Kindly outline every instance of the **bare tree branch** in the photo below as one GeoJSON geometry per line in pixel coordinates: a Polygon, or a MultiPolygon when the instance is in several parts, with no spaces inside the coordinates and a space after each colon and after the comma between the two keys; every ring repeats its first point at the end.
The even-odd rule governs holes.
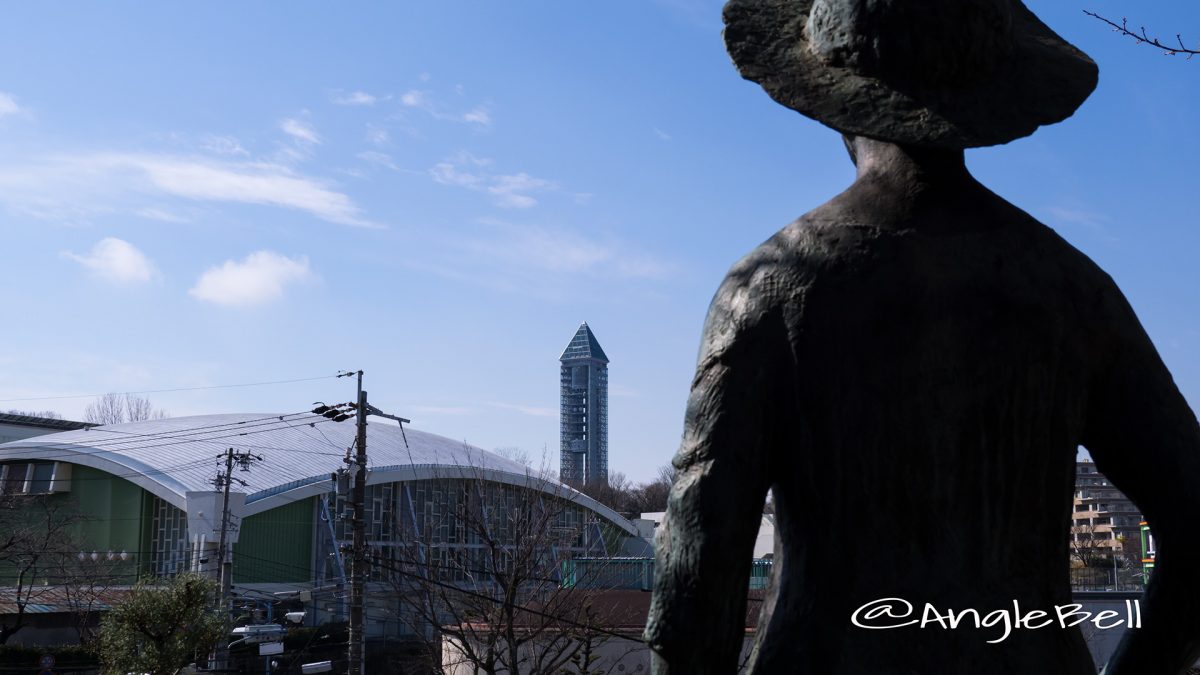
{"type": "Polygon", "coordinates": [[[1189,61],[1193,56],[1200,54],[1200,49],[1190,49],[1183,42],[1180,34],[1176,34],[1177,47],[1166,45],[1157,38],[1149,36],[1145,27],[1141,27],[1137,33],[1128,28],[1127,19],[1123,18],[1120,24],[1090,11],[1084,10],[1085,14],[1106,23],[1116,32],[1134,39],[1137,44],[1146,44],[1160,49],[1167,55],[1186,54],[1189,61]]]}
{"type": "Polygon", "coordinates": [[[166,418],[170,415],[164,410],[154,406],[149,399],[131,394],[109,393],[99,397],[85,408],[85,421],[103,425],[166,418]]]}

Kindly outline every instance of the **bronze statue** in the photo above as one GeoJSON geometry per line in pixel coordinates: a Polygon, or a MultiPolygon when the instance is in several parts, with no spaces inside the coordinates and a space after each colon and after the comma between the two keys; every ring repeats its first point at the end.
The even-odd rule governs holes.
{"type": "Polygon", "coordinates": [[[744,634],[751,551],[765,495],[774,490],[777,542],[771,590],[763,602],[748,672],[814,675],[1089,674],[1096,672],[1079,629],[1028,621],[1032,610],[1054,613],[1071,602],[1067,550],[1076,451],[1083,444],[1104,473],[1142,509],[1158,538],[1159,563],[1141,606],[1140,628],[1130,631],[1107,666],[1108,675],[1174,675],[1196,660],[1200,639],[1200,538],[1193,530],[1200,499],[1200,427],[1129,305],[1109,276],[1059,236],[973,179],[964,165],[964,148],[1005,143],[1070,116],[1096,84],[1096,64],[1047,28],[1017,0],[732,0],[724,7],[726,44],[739,69],[779,102],[842,132],[858,175],[848,190],[783,229],[733,267],[710,305],[665,524],[659,535],[654,596],[646,634],[659,674],[735,673],[744,634]],[[876,631],[865,627],[863,607],[875,607],[875,624],[971,610],[956,629],[943,620],[876,631]],[[973,616],[1012,617],[973,627],[973,616]],[[915,608],[903,619],[897,598],[915,608]]]}

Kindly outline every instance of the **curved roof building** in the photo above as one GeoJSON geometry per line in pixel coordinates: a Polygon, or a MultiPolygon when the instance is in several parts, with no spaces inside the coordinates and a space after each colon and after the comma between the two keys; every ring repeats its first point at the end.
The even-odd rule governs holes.
{"type": "MultiPolygon", "coordinates": [[[[355,434],[355,421],[336,422],[311,413],[277,414],[262,413],[192,416],[101,426],[49,434],[0,444],[0,493],[38,495],[76,505],[85,517],[79,543],[82,553],[123,563],[129,575],[168,574],[209,564],[220,510],[213,483],[228,448],[262,457],[243,469],[235,468],[233,491],[244,494],[244,508],[232,497],[234,583],[321,585],[344,575],[338,552],[350,539],[345,496],[336,494],[331,474],[346,467],[355,434]]],[[[366,497],[368,542],[381,557],[419,536],[434,544],[432,553],[452,562],[455,551],[469,549],[472,541],[453,525],[454,511],[477,493],[499,504],[485,510],[502,513],[521,500],[563,505],[561,523],[554,526],[556,556],[614,550],[625,536],[637,536],[634,526],[614,511],[552,478],[534,473],[529,468],[466,443],[372,418],[367,426],[368,488],[366,497]]]]}
{"type": "MultiPolygon", "coordinates": [[[[180,509],[186,509],[186,492],[210,491],[226,448],[249,451],[264,458],[236,476],[245,483],[237,490],[246,493],[244,517],[253,515],[308,497],[330,492],[331,473],[346,467],[344,459],[354,443],[355,427],[353,420],[339,423],[311,413],[290,414],[246,413],[180,417],[103,426],[34,437],[0,445],[0,464],[18,460],[38,462],[57,461],[90,468],[124,479],[180,509]]],[[[545,491],[573,500],[631,534],[637,534],[633,526],[616,512],[558,481],[531,473],[530,468],[485,450],[452,439],[382,421],[368,422],[368,485],[436,478],[478,478],[516,485],[537,485],[545,491]]]]}

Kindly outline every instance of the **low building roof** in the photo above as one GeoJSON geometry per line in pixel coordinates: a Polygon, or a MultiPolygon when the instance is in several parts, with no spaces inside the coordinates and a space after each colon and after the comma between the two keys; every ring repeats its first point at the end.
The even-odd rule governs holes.
{"type": "Polygon", "coordinates": [[[58,430],[75,430],[98,426],[92,423],[15,413],[0,413],[0,424],[4,424],[20,426],[58,430]]]}

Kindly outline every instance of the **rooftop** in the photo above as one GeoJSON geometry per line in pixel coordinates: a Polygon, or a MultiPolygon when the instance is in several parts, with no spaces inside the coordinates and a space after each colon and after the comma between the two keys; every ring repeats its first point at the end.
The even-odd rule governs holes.
{"type": "Polygon", "coordinates": [[[77,430],[97,426],[91,423],[20,414],[6,413],[0,413],[0,424],[8,424],[29,427],[33,427],[58,430],[77,430]]]}
{"type": "MultiPolygon", "coordinates": [[[[185,508],[187,491],[213,491],[212,480],[227,448],[251,452],[264,458],[248,471],[235,471],[235,476],[245,482],[247,516],[299,499],[329,491],[330,474],[346,466],[344,460],[354,443],[356,425],[352,419],[340,423],[306,412],[289,414],[251,413],[190,416],[90,427],[0,444],[0,460],[58,460],[95,468],[128,480],[180,508],[185,508]]],[[[531,468],[469,444],[372,417],[367,426],[368,484],[437,478],[479,478],[518,485],[537,484],[538,488],[575,501],[617,523],[624,529],[635,532],[631,524],[615,512],[552,478],[539,475],[531,468]]]]}
{"type": "Polygon", "coordinates": [[[561,355],[559,360],[563,362],[579,360],[596,360],[605,363],[610,362],[587,323],[583,322],[561,355]]]}

